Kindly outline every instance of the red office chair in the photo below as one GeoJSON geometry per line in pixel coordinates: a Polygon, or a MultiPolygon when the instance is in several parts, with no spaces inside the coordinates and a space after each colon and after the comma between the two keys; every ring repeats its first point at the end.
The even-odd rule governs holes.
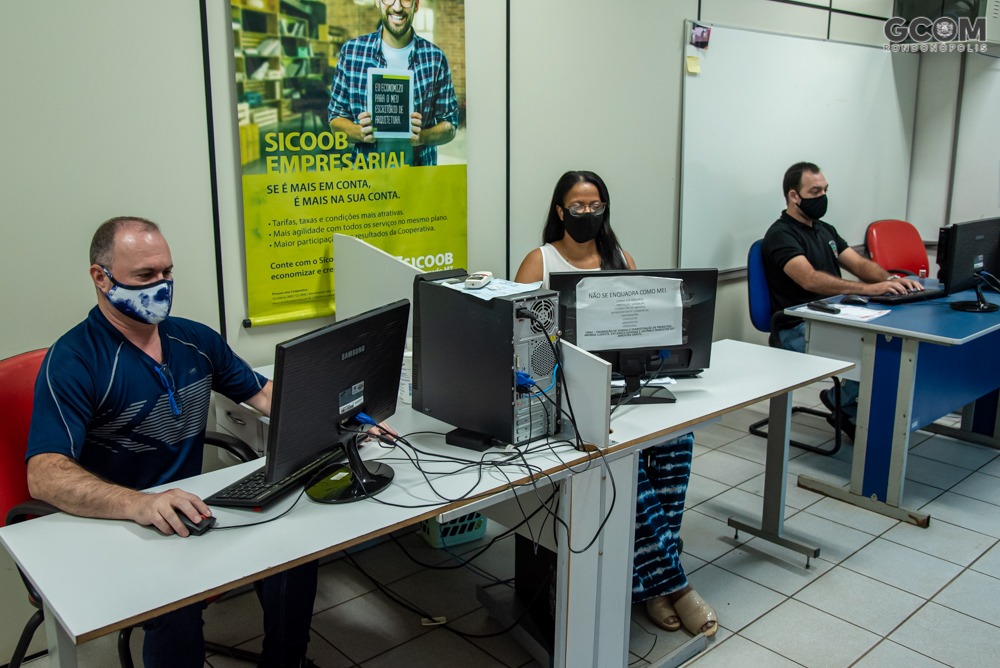
{"type": "MultiPolygon", "coordinates": [[[[14,524],[57,511],[50,504],[30,498],[27,483],[27,468],[24,460],[33,406],[35,380],[47,351],[43,349],[26,353],[0,361],[0,517],[4,518],[4,525],[14,524]]],[[[24,627],[8,666],[17,668],[21,665],[35,631],[44,619],[40,594],[21,572],[31,605],[36,609],[24,627]]],[[[208,432],[205,438],[206,443],[226,450],[242,461],[249,461],[257,457],[256,453],[244,443],[230,436],[208,432]]],[[[133,664],[129,649],[130,628],[120,631],[118,644],[119,658],[123,668],[132,668],[133,664]]],[[[242,650],[206,643],[210,651],[256,662],[260,657],[242,650]]]]}
{"type": "MultiPolygon", "coordinates": [[[[26,466],[24,462],[34,395],[34,383],[43,359],[47,351],[43,349],[26,353],[0,361],[0,517],[4,517],[4,526],[53,512],[54,508],[49,505],[31,498],[27,488],[26,466]]],[[[10,668],[19,668],[35,631],[43,620],[40,595],[21,572],[22,579],[28,591],[29,601],[36,609],[23,629],[9,664],[10,668]]]]}
{"type": "Polygon", "coordinates": [[[929,276],[929,262],[924,243],[915,227],[910,223],[900,220],[889,219],[872,222],[868,227],[866,234],[866,246],[871,259],[889,272],[901,275],[922,276],[929,276]]]}

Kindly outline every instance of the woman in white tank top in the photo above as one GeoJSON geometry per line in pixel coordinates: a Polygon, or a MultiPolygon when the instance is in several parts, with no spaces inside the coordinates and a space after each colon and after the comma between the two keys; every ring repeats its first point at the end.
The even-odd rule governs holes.
{"type": "Polygon", "coordinates": [[[523,261],[515,277],[515,282],[528,283],[541,281],[547,289],[549,273],[554,272],[578,271],[600,269],[635,269],[634,261],[629,254],[622,250],[610,225],[610,205],[607,187],[601,178],[593,172],[571,171],[563,175],[556,184],[543,233],[544,245],[530,252],[523,261]]]}
{"type": "MultiPolygon", "coordinates": [[[[648,616],[657,625],[669,631],[677,631],[682,625],[693,634],[714,635],[718,629],[716,612],[691,588],[681,564],[679,534],[692,458],[693,436],[688,434],[662,445],[645,449],[640,459],[637,484],[635,546],[632,591],[634,602],[644,602],[648,616]]],[[[543,282],[543,287],[549,287],[549,275],[553,272],[636,268],[632,257],[621,248],[610,226],[610,207],[607,187],[598,175],[585,171],[571,171],[563,175],[556,184],[543,233],[544,245],[531,251],[520,265],[514,281],[521,283],[543,282]]]]}

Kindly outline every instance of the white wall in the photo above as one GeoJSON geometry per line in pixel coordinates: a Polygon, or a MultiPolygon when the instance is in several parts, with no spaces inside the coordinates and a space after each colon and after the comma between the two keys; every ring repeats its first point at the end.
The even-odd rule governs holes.
{"type": "Polygon", "coordinates": [[[543,224],[556,180],[567,170],[591,170],[601,175],[608,185],[612,206],[612,224],[623,246],[643,268],[669,268],[675,265],[681,59],[684,37],[683,20],[697,13],[696,0],[665,3],[659,0],[645,0],[624,4],[595,0],[539,3],[528,0],[512,1],[511,108],[511,275],[527,253],[540,244],[543,224]]]}
{"type": "Polygon", "coordinates": [[[6,53],[16,54],[0,65],[0,134],[4,159],[0,163],[0,189],[4,237],[0,258],[0,308],[7,324],[0,342],[0,357],[47,346],[84,316],[96,300],[88,275],[90,238],[100,222],[117,215],[137,215],[159,221],[173,250],[177,276],[176,313],[218,326],[218,317],[199,21],[197,2],[142,2],[110,0],[95,3],[66,0],[5,0],[0,6],[6,53]]]}
{"type": "MultiPolygon", "coordinates": [[[[177,313],[219,326],[211,213],[198,9],[196,0],[146,1],[2,0],[0,14],[8,53],[21,54],[0,64],[0,151],[0,193],[5,241],[0,250],[1,307],[6,317],[0,356],[47,345],[85,315],[95,300],[87,281],[87,246],[95,225],[108,217],[131,212],[163,223],[178,269],[177,313]]],[[[512,0],[512,102],[512,265],[539,241],[543,215],[556,177],[566,169],[590,166],[609,178],[615,198],[616,225],[626,246],[644,267],[662,263],[675,255],[678,165],[681,19],[696,18],[697,0],[635,0],[626,4],[592,0],[512,0]],[[655,140],[631,135],[629,76],[660,69],[662,87],[641,93],[663,108],[655,140]],[[637,234],[630,221],[657,226],[652,234],[637,234]],[[596,102],[582,93],[591,83],[598,92],[596,102]]],[[[505,6],[497,0],[466,0],[469,113],[469,267],[505,271],[505,6]]],[[[234,347],[254,364],[270,362],[275,342],[319,325],[317,321],[247,330],[238,325],[246,314],[234,130],[231,118],[217,127],[227,328],[234,347]]],[[[926,56],[918,102],[912,187],[927,197],[910,196],[910,215],[939,215],[946,194],[941,157],[951,149],[941,130],[954,115],[956,93],[950,64],[926,56]]],[[[826,38],[852,41],[877,44],[879,20],[828,13],[824,1],[811,8],[766,0],[701,0],[702,20],[826,38]]],[[[29,610],[9,557],[0,556],[0,657],[8,657],[29,610]]],[[[743,281],[720,285],[716,337],[763,341],[749,326],[743,281]]],[[[222,0],[210,0],[213,80],[231,82],[228,9],[222,0]]],[[[976,107],[996,98],[996,70],[984,66],[967,75],[963,122],[973,122],[997,107],[976,107]]],[[[852,11],[885,16],[886,0],[837,0],[852,11]]],[[[990,189],[961,196],[969,206],[996,206],[998,192],[990,189]]],[[[233,108],[229,86],[214,87],[215,110],[233,108]]]]}
{"type": "Polygon", "coordinates": [[[954,149],[953,140],[957,112],[956,105],[959,87],[960,54],[930,54],[921,58],[918,88],[917,108],[910,178],[910,188],[906,217],[924,230],[945,224],[948,217],[948,183],[954,149]]]}
{"type": "Polygon", "coordinates": [[[955,153],[954,187],[949,222],[953,223],[988,217],[1000,216],[1000,61],[995,57],[1000,49],[995,49],[992,57],[979,54],[967,54],[958,138],[955,153]]]}

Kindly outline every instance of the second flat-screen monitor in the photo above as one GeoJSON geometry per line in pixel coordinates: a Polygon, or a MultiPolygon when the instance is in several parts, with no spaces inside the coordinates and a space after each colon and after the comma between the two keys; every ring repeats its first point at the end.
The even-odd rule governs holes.
{"type": "Polygon", "coordinates": [[[353,501],[376,494],[392,482],[392,468],[377,462],[365,462],[360,458],[355,439],[366,427],[355,419],[362,411],[378,423],[395,413],[410,303],[402,300],[335,323],[277,345],[265,478],[270,484],[280,480],[340,445],[348,456],[346,464],[336,464],[315,474],[306,491],[312,499],[325,502],[353,501]]]}
{"type": "Polygon", "coordinates": [[[614,373],[625,381],[624,394],[615,401],[628,400],[635,403],[650,401],[673,401],[673,396],[662,388],[647,396],[639,396],[644,382],[655,376],[694,376],[709,367],[713,335],[718,269],[659,269],[655,270],[559,272],[550,274],[549,283],[551,289],[559,292],[560,328],[564,339],[610,362],[614,373]]]}
{"type": "Polygon", "coordinates": [[[982,293],[982,283],[990,279],[996,288],[996,277],[1000,270],[1000,217],[963,222],[940,228],[938,240],[937,259],[939,266],[938,277],[948,294],[974,289],[977,293],[977,301],[952,302],[952,309],[976,312],[988,312],[998,310],[996,305],[986,301],[982,293]]]}

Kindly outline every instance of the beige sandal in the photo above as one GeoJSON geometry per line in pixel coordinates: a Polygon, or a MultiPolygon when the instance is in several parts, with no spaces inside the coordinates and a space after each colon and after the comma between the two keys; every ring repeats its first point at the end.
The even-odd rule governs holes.
{"type": "Polygon", "coordinates": [[[701,633],[706,637],[712,637],[718,630],[718,620],[715,612],[696,591],[691,590],[672,604],[685,628],[694,635],[701,633]],[[706,625],[712,625],[706,630],[706,625]]]}
{"type": "Polygon", "coordinates": [[[661,596],[646,600],[645,605],[647,614],[653,623],[662,628],[672,632],[681,629],[681,619],[667,596],[661,596]]]}

